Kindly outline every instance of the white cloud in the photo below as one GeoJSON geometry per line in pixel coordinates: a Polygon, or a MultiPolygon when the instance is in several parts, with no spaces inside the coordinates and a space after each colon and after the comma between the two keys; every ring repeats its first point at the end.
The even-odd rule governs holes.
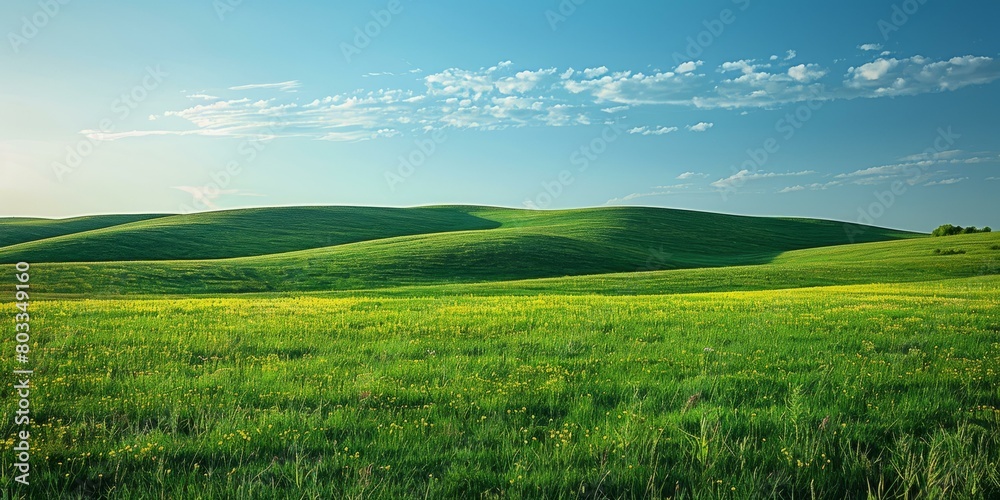
{"type": "Polygon", "coordinates": [[[968,179],[968,177],[964,177],[960,178],[950,178],[926,183],[924,186],[949,185],[958,183],[968,179]]]}
{"type": "Polygon", "coordinates": [[[757,68],[762,66],[754,64],[754,60],[739,60],[737,61],[725,62],[720,66],[720,70],[724,72],[735,71],[740,71],[745,74],[749,74],[754,72],[756,68],[757,68]]]}
{"type": "Polygon", "coordinates": [[[235,91],[254,90],[263,90],[274,89],[285,92],[295,92],[300,87],[300,83],[297,79],[291,81],[272,83],[252,84],[229,87],[229,90],[235,91]]]}
{"type": "Polygon", "coordinates": [[[534,89],[546,78],[555,74],[557,70],[554,68],[535,71],[524,71],[518,72],[515,76],[500,79],[496,83],[497,89],[503,94],[525,93],[534,89]]]}
{"type": "Polygon", "coordinates": [[[709,177],[709,174],[693,172],[689,171],[681,174],[676,177],[677,180],[685,180],[695,178],[702,178],[709,177]]]}
{"type": "Polygon", "coordinates": [[[589,68],[584,70],[583,73],[586,78],[591,79],[596,78],[608,73],[609,69],[605,66],[603,66],[596,68],[589,68]]]}
{"type": "Polygon", "coordinates": [[[457,96],[478,99],[491,92],[495,87],[495,79],[492,74],[495,70],[485,72],[464,70],[455,68],[451,68],[438,73],[427,75],[424,79],[429,94],[434,95],[457,96]]]}
{"type": "MultiPolygon", "coordinates": [[[[184,109],[154,110],[156,130],[128,130],[105,134],[89,130],[82,133],[111,140],[133,137],[194,135],[224,137],[292,136],[331,140],[355,140],[451,127],[494,131],[514,127],[586,125],[607,122],[607,115],[650,106],[662,106],[649,112],[661,112],[665,106],[712,109],[773,108],[798,102],[908,95],[955,90],[970,85],[981,85],[1000,79],[1000,63],[989,57],[961,56],[938,62],[916,55],[905,59],[881,58],[850,68],[843,78],[831,77],[829,69],[810,63],[767,62],[747,59],[723,63],[710,71],[698,71],[703,61],[681,62],[673,71],[646,73],[597,67],[580,71],[554,68],[518,71],[510,61],[476,69],[449,68],[432,74],[399,73],[395,75],[410,82],[409,87],[366,89],[323,97],[311,96],[300,101],[283,94],[300,89],[299,80],[234,86],[227,92],[189,94],[188,98],[199,101],[184,109]],[[254,99],[236,97],[251,89],[262,93],[254,99]]],[[[640,135],[662,135],[676,131],[676,127],[649,128],[626,122],[626,116],[615,117],[640,135]]],[[[692,131],[705,131],[713,125],[706,122],[685,127],[692,131]]],[[[992,157],[961,158],[961,162],[997,161],[992,157]]]]}
{"type": "Polygon", "coordinates": [[[897,174],[902,172],[906,167],[911,165],[916,166],[920,165],[916,163],[912,163],[910,164],[894,164],[868,168],[854,171],[849,173],[845,173],[836,175],[836,178],[844,178],[865,177],[897,174]]]}
{"type": "Polygon", "coordinates": [[[667,127],[661,126],[653,128],[644,126],[633,128],[627,131],[630,134],[637,134],[645,136],[658,135],[663,135],[678,131],[678,127],[667,127]]]}
{"type": "Polygon", "coordinates": [[[883,47],[881,44],[873,43],[863,44],[858,46],[858,49],[865,51],[881,51],[883,47]]]}
{"type": "Polygon", "coordinates": [[[1000,180],[1000,177],[988,177],[984,180],[991,181],[996,181],[1000,180]]]}
{"type": "Polygon", "coordinates": [[[86,137],[98,141],[114,141],[127,138],[131,138],[155,136],[168,136],[205,135],[214,135],[198,130],[179,131],[163,130],[138,130],[119,132],[109,132],[107,133],[96,130],[91,130],[87,129],[80,132],[86,137]]]}
{"type": "Polygon", "coordinates": [[[1000,64],[992,58],[968,56],[952,58],[946,61],[932,61],[919,55],[906,59],[881,58],[869,63],[849,69],[845,86],[858,92],[857,96],[868,97],[914,95],[932,92],[951,91],[970,85],[978,85],[992,82],[1000,78],[1000,64]]]}
{"type": "Polygon", "coordinates": [[[723,63],[719,70],[724,73],[739,71],[741,75],[716,82],[712,91],[703,93],[692,98],[692,104],[700,108],[721,108],[772,107],[784,104],[812,100],[825,100],[833,97],[825,95],[825,86],[811,80],[825,75],[826,71],[815,65],[806,65],[802,68],[786,72],[770,73],[768,64],[759,64],[752,60],[741,60],[723,63]]]}
{"type": "Polygon", "coordinates": [[[687,189],[695,185],[691,183],[683,183],[681,184],[670,185],[662,186],[657,186],[653,189],[660,190],[670,190],[687,189]]]}
{"type": "Polygon", "coordinates": [[[601,111],[610,114],[622,112],[631,109],[632,106],[624,105],[622,106],[618,106],[606,108],[602,108],[601,111]]]}
{"type": "Polygon", "coordinates": [[[786,187],[777,192],[781,194],[808,190],[816,191],[817,190],[824,190],[830,187],[842,184],[842,181],[832,181],[824,183],[814,183],[803,185],[797,185],[786,187]]]}
{"type": "Polygon", "coordinates": [[[691,61],[682,63],[673,71],[678,74],[684,74],[689,73],[695,71],[699,67],[705,63],[699,60],[700,61],[691,61]]]}
{"type": "Polygon", "coordinates": [[[786,57],[783,59],[787,61],[793,59],[797,56],[797,52],[794,50],[788,50],[786,53],[786,57]]]}
{"type": "Polygon", "coordinates": [[[704,132],[714,127],[714,123],[704,122],[699,122],[698,124],[686,126],[687,130],[694,132],[704,132]]]}
{"type": "Polygon", "coordinates": [[[801,64],[789,68],[787,74],[796,81],[802,83],[808,83],[819,79],[826,75],[828,71],[821,69],[818,65],[810,64],[801,64]]]}
{"type": "Polygon", "coordinates": [[[594,80],[565,80],[562,86],[572,94],[590,94],[599,103],[609,101],[621,104],[681,104],[688,100],[694,83],[699,77],[691,73],[680,75],[673,72],[659,73],[648,75],[626,71],[609,74],[594,80]]]}
{"type": "Polygon", "coordinates": [[[896,163],[861,169],[836,175],[834,179],[841,184],[846,183],[865,186],[884,185],[894,182],[904,182],[909,185],[923,184],[927,186],[953,184],[969,177],[957,177],[952,167],[988,163],[1000,163],[1000,155],[986,152],[970,153],[959,150],[947,150],[938,152],[925,152],[903,157],[896,163]]]}
{"type": "Polygon", "coordinates": [[[340,131],[330,132],[321,137],[320,140],[335,142],[358,142],[376,139],[382,137],[388,138],[400,135],[399,131],[392,129],[380,129],[375,131],[360,130],[350,131],[340,131]]]}
{"type": "Polygon", "coordinates": [[[964,153],[962,150],[956,149],[952,150],[924,152],[908,156],[898,159],[903,162],[909,162],[931,160],[948,160],[957,158],[964,153]]]}
{"type": "Polygon", "coordinates": [[[879,59],[873,62],[865,64],[857,68],[851,68],[848,73],[853,73],[855,80],[877,81],[885,77],[894,67],[898,65],[899,61],[895,59],[879,59]]]}
{"type": "Polygon", "coordinates": [[[713,188],[730,190],[736,188],[750,181],[782,177],[800,176],[813,174],[817,172],[811,170],[781,173],[757,171],[758,172],[752,172],[746,169],[744,169],[728,177],[720,179],[710,184],[713,188]]]}

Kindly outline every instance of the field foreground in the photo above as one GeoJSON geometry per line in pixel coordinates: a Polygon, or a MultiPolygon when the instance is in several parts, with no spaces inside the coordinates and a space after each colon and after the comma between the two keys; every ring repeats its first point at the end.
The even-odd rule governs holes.
{"type": "MultiPolygon", "coordinates": [[[[49,300],[33,303],[35,377],[32,495],[40,497],[419,498],[830,498],[914,495],[995,498],[1000,494],[1000,300],[998,275],[931,282],[682,295],[572,296],[547,293],[524,296],[196,298],[175,299],[49,300]]],[[[13,492],[11,455],[2,455],[0,487],[13,492]]],[[[12,436],[11,421],[3,421],[3,435],[12,436]]],[[[4,413],[12,413],[15,402],[4,401],[4,413]]]]}

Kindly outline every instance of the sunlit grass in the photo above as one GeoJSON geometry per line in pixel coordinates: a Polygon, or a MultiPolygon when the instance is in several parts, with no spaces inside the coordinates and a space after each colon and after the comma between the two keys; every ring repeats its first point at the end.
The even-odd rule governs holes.
{"type": "MultiPolygon", "coordinates": [[[[988,498],[1000,494],[997,465],[1000,454],[1000,278],[991,276],[940,282],[670,296],[566,296],[553,293],[515,297],[318,297],[80,300],[37,301],[32,321],[36,375],[33,493],[50,497],[135,496],[262,498],[515,498],[816,497],[917,494],[988,498]]],[[[0,457],[2,488],[12,489],[10,454],[0,457]]],[[[5,419],[2,432],[10,440],[14,427],[5,419]]]]}

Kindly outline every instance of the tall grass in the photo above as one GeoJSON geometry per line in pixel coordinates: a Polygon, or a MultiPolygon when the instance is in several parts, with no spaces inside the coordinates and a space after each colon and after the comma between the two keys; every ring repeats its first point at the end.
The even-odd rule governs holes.
{"type": "MultiPolygon", "coordinates": [[[[1000,398],[996,390],[1000,368],[1000,277],[935,282],[775,291],[637,297],[540,295],[515,297],[320,297],[78,300],[39,301],[32,323],[36,380],[32,495],[52,497],[401,498],[895,498],[996,498],[1000,493],[1000,398]]],[[[10,454],[0,455],[0,488],[18,493],[11,476],[10,454]]],[[[1,427],[9,446],[13,430],[8,419],[1,427]]]]}

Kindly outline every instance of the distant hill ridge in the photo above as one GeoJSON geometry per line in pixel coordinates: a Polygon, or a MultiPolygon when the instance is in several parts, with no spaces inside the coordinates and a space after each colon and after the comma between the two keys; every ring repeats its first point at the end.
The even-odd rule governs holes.
{"type": "MultiPolygon", "coordinates": [[[[32,262],[86,262],[221,259],[275,254],[411,236],[436,237],[418,240],[430,244],[427,251],[448,253],[440,245],[479,251],[482,258],[495,258],[486,246],[527,258],[535,250],[563,246],[569,254],[595,252],[600,255],[612,250],[623,254],[606,262],[607,269],[621,270],[621,256],[631,264],[651,259],[650,267],[695,267],[761,261],[782,251],[850,243],[849,234],[859,243],[914,237],[915,233],[822,220],[751,217],[659,208],[615,207],[553,211],[539,211],[473,206],[394,208],[329,206],[258,208],[180,215],[96,216],[62,220],[28,219],[0,219],[0,264],[28,260],[32,262]],[[462,237],[444,235],[464,231],[462,237]]],[[[411,245],[413,240],[398,240],[401,246],[411,245]]]]}
{"type": "MultiPolygon", "coordinates": [[[[754,288],[770,288],[780,283],[800,285],[811,281],[790,279],[798,264],[788,263],[765,272],[753,268],[777,262],[799,250],[809,252],[818,247],[844,248],[858,266],[866,256],[850,240],[891,244],[893,240],[933,240],[916,233],[821,220],[738,216],[661,208],[617,207],[553,211],[539,211],[473,206],[442,206],[413,208],[311,207],[262,208],[184,215],[89,219],[78,231],[0,247],[0,262],[29,261],[40,271],[37,292],[80,294],[236,293],[302,291],[384,290],[394,287],[501,283],[544,278],[616,276],[615,281],[634,275],[641,290],[656,291],[646,271],[733,268],[733,273],[685,274],[687,280],[710,279],[712,290],[739,287],[739,273],[754,275],[754,288]]],[[[573,282],[563,283],[573,290],[634,288],[628,283],[573,282]]],[[[50,221],[0,219],[0,229],[21,228],[21,239],[33,225],[54,224],[50,221]]],[[[841,280],[827,275],[824,263],[804,260],[798,259],[829,284],[841,280]]],[[[679,284],[670,274],[662,283],[673,289],[699,290],[697,283],[679,284]]],[[[925,260],[921,249],[915,266],[951,265],[960,261],[925,260]]],[[[851,260],[837,263],[836,273],[851,273],[851,260]]],[[[869,274],[882,277],[878,269],[893,261],[882,259],[869,274]]],[[[867,250],[892,253],[896,247],[873,247],[867,250]]],[[[951,276],[949,267],[932,276],[951,276]]]]}

